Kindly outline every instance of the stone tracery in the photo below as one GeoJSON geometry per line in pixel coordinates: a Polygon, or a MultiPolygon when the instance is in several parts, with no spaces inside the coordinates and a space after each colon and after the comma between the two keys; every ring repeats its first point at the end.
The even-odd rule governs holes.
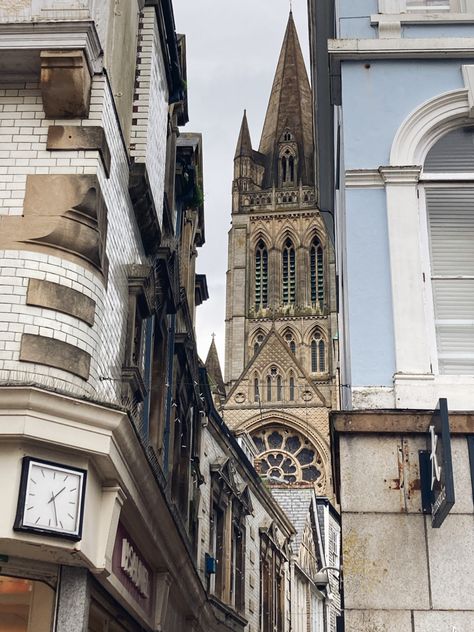
{"type": "Polygon", "coordinates": [[[279,482],[286,484],[314,484],[319,492],[325,488],[325,476],[323,459],[314,445],[304,435],[293,429],[279,425],[268,425],[253,432],[252,437],[259,452],[260,470],[270,483],[275,484],[279,482]]]}

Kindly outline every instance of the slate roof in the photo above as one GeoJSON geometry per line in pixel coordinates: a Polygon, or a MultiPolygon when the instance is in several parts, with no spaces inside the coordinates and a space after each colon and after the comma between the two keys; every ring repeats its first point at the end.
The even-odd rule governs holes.
{"type": "Polygon", "coordinates": [[[294,526],[296,531],[296,535],[293,544],[295,553],[297,553],[301,545],[305,527],[310,514],[310,506],[314,491],[310,488],[296,488],[288,486],[284,488],[271,488],[272,495],[284,511],[294,526]]]}

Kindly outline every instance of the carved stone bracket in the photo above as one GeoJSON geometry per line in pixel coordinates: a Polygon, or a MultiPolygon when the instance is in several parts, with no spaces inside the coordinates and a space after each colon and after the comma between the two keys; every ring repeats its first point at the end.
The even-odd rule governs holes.
{"type": "Polygon", "coordinates": [[[88,118],[91,88],[91,78],[84,50],[70,50],[64,51],[54,50],[41,51],[41,66],[40,85],[44,110],[47,118],[57,119],[66,118],[88,118]]]}
{"type": "Polygon", "coordinates": [[[0,216],[0,249],[25,249],[43,252],[68,259],[77,264],[89,267],[95,272],[100,272],[106,282],[108,269],[108,260],[106,255],[107,211],[96,175],[42,175],[34,174],[27,177],[23,217],[13,216],[0,216]]]}

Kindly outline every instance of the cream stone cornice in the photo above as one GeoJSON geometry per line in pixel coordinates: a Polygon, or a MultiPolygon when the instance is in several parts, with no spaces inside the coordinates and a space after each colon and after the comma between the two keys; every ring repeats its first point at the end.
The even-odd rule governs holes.
{"type": "Polygon", "coordinates": [[[385,184],[403,186],[416,184],[419,180],[421,171],[421,167],[415,166],[400,167],[384,166],[379,168],[379,172],[385,184]]]}
{"type": "Polygon", "coordinates": [[[381,174],[378,169],[354,169],[352,170],[346,170],[345,175],[345,186],[348,188],[383,188],[384,184],[381,174]]]}
{"type": "Polygon", "coordinates": [[[474,38],[387,38],[377,39],[328,39],[328,47],[329,53],[333,59],[338,60],[362,59],[366,60],[375,59],[411,57],[409,58],[460,58],[469,59],[474,57],[474,38]]]}
{"type": "Polygon", "coordinates": [[[94,22],[89,20],[81,21],[27,22],[17,23],[0,23],[0,56],[3,51],[14,50],[18,52],[32,50],[46,50],[59,49],[63,50],[78,49],[84,49],[91,73],[100,73],[102,69],[102,49],[94,22]]]}
{"type": "Polygon", "coordinates": [[[113,432],[127,415],[125,411],[111,408],[88,401],[75,398],[34,387],[18,386],[0,386],[0,409],[2,415],[27,410],[37,413],[41,413],[55,418],[59,418],[88,425],[92,423],[94,427],[113,432]]]}
{"type": "Polygon", "coordinates": [[[421,24],[430,25],[467,23],[474,23],[474,13],[459,13],[445,11],[441,12],[397,13],[373,14],[370,17],[372,26],[395,21],[401,24],[408,24],[417,25],[421,24]]]}

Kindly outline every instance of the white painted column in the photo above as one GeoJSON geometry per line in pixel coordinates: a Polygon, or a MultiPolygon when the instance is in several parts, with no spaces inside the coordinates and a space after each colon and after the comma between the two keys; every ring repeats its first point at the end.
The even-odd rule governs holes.
{"type": "Polygon", "coordinates": [[[421,167],[381,167],[379,171],[385,181],[390,257],[395,342],[396,374],[431,374],[430,351],[424,301],[424,290],[419,211],[417,188],[421,167]]]}

